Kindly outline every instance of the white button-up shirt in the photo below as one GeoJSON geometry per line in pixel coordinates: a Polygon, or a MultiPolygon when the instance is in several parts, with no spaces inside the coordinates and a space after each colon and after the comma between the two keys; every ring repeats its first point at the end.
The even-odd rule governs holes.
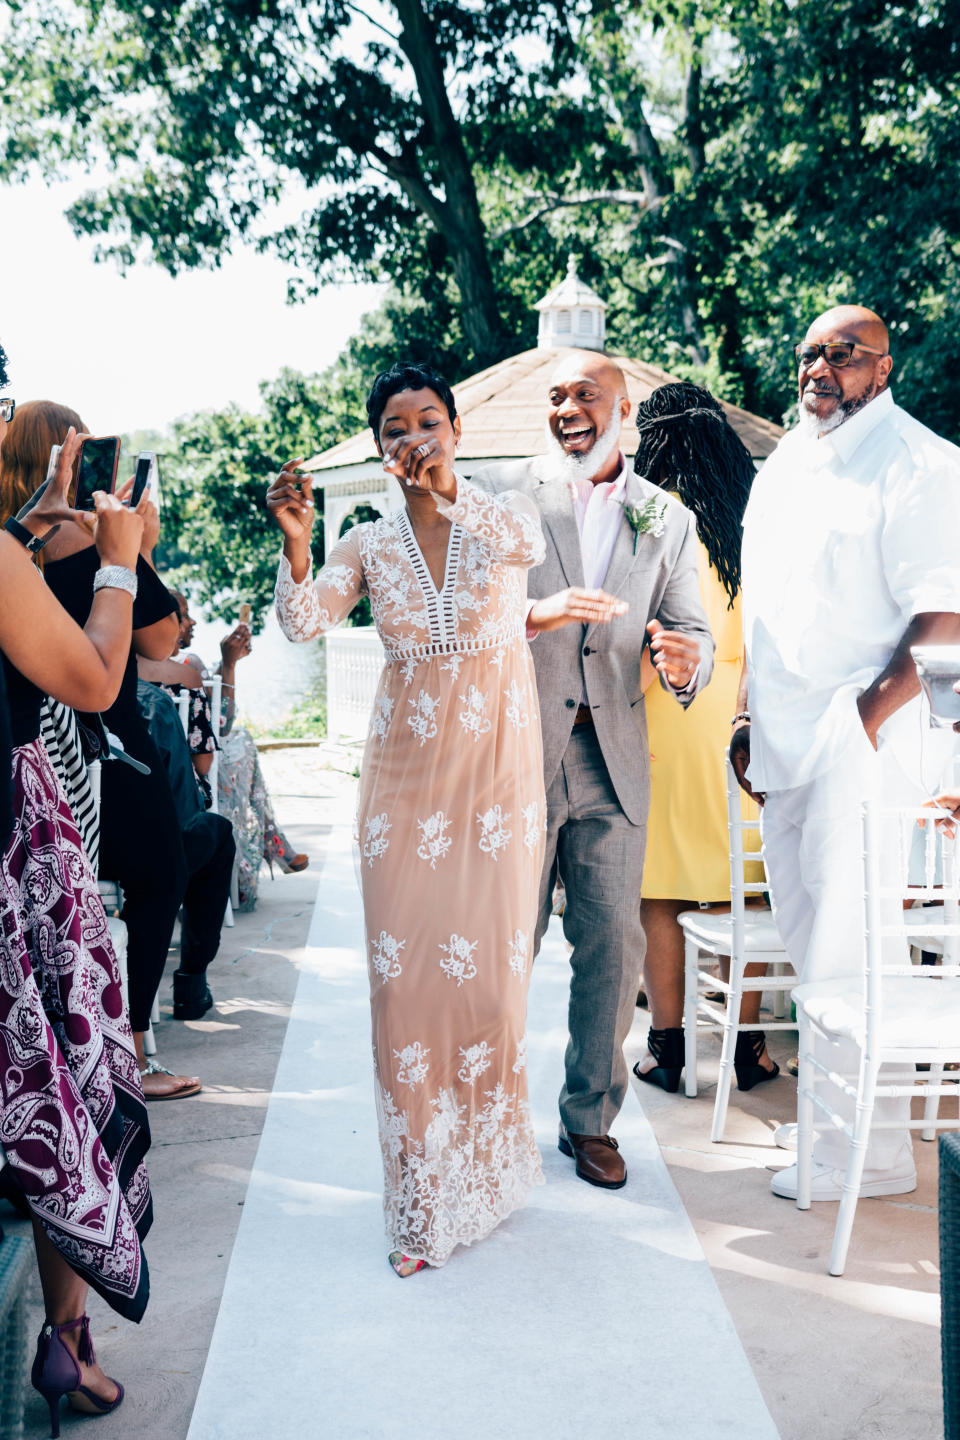
{"type": "Polygon", "coordinates": [[[618,533],[624,514],[624,504],[628,471],[626,462],[621,455],[621,469],[615,480],[595,485],[591,480],[574,480],[570,482],[571,499],[580,536],[585,588],[602,588],[609,566],[618,533]]]}
{"type": "MultiPolygon", "coordinates": [[[[817,439],[794,429],[783,439],[757,476],[745,515],[742,559],[744,631],[752,722],[749,780],[763,792],[801,786],[842,761],[850,746],[865,743],[855,699],[888,663],[911,617],[922,612],[960,612],[960,451],[897,407],[887,389],[841,426],[817,439]]],[[[918,702],[910,702],[888,720],[879,733],[912,773],[917,769],[921,727],[918,702]]]]}

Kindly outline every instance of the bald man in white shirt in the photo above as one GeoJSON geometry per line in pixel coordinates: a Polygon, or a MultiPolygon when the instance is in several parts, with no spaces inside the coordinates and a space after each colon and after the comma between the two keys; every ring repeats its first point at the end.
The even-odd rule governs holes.
{"type": "MultiPolygon", "coordinates": [[[[800,420],[761,469],[745,514],[742,562],[746,667],[740,702],[730,755],[744,788],[763,800],[763,840],[775,918],[789,957],[803,981],[861,973],[864,955],[861,803],[873,793],[891,804],[922,804],[944,765],[943,732],[922,731],[919,683],[910,653],[912,644],[960,642],[960,452],[895,405],[889,384],[892,367],[887,330],[879,316],[860,306],[841,306],[820,315],[797,350],[800,420]]],[[[907,1194],[916,1184],[906,1100],[877,1101],[861,1195],[907,1194]]],[[[827,1126],[816,1143],[812,1199],[839,1200],[846,1163],[847,1140],[827,1126]]],[[[887,827],[882,864],[886,884],[905,880],[898,834],[887,827]]],[[[788,1166],[770,1182],[775,1195],[796,1198],[796,1165],[788,1166]]],[[[857,1070],[853,1044],[831,1049],[830,1062],[837,1071],[857,1070]]],[[[851,1114],[851,1103],[835,1089],[828,1096],[840,1113],[851,1114]]]]}
{"type": "Polygon", "coordinates": [[[575,1161],[577,1176],[601,1188],[618,1189],[627,1181],[626,1165],[609,1130],[628,1091],[623,1046],[632,1021],[645,942],[640,920],[640,894],[649,803],[649,760],[640,663],[647,640],[663,683],[686,706],[711,677],[714,644],[700,599],[694,519],[677,499],[632,473],[619,449],[621,426],[631,409],[620,367],[603,354],[572,351],[559,361],[548,390],[548,454],[483,469],[472,477],[495,492],[518,489],[532,498],[541,513],[548,554],[529,575],[528,634],[538,635],[532,647],[541,713],[548,815],[546,855],[541,884],[537,946],[550,919],[552,891],[559,870],[565,886],[564,932],[573,949],[565,1082],[560,1095],[560,1149],[575,1161]]]}

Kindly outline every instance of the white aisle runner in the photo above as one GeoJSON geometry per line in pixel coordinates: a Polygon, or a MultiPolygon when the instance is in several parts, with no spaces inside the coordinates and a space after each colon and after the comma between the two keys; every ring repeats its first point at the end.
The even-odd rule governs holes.
{"type": "Polygon", "coordinates": [[[445,1268],[400,1281],[388,1266],[381,1208],[381,1170],[374,1109],[362,924],[348,825],[337,825],[331,833],[309,943],[188,1440],[555,1440],[777,1440],[777,1434],[721,1297],[635,1096],[631,1094],[615,1128],[631,1172],[622,1192],[602,1192],[574,1178],[573,1163],[558,1153],[556,1100],[566,1037],[567,952],[558,930],[551,933],[535,965],[529,1005],[528,1077],[547,1184],[482,1244],[456,1252],[445,1268]]]}

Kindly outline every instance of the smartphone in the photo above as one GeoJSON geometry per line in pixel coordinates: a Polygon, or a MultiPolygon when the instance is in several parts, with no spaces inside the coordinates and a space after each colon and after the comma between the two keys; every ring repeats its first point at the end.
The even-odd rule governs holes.
{"type": "Polygon", "coordinates": [[[96,491],[114,492],[121,445],[120,437],[116,436],[101,437],[87,437],[81,440],[68,493],[68,503],[72,508],[83,511],[91,511],[95,508],[93,496],[96,491]]]}
{"type": "Polygon", "coordinates": [[[239,612],[239,623],[243,624],[249,627],[251,622],[252,608],[250,603],[245,602],[240,605],[239,612]]]}
{"type": "Polygon", "coordinates": [[[141,451],[138,455],[133,487],[129,501],[130,508],[134,509],[138,506],[145,491],[155,483],[158,472],[157,458],[155,452],[147,451],[141,451]]]}

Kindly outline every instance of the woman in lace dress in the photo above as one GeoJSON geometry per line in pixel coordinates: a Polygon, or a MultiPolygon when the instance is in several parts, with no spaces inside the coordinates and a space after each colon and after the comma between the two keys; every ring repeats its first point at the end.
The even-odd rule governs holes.
{"type": "Polygon", "coordinates": [[[376,377],[367,412],[385,467],[399,479],[407,504],[385,519],[353,527],[337,544],[315,582],[310,577],[311,483],[290,461],[270,489],[267,502],[285,535],[277,591],[277,613],[287,638],[303,642],[338,624],[366,594],[386,653],[360,778],[358,826],[371,998],[376,1095],[385,1174],[385,1211],[393,1265],[399,1275],[445,1263],[455,1246],[483,1238],[543,1180],[526,1097],[524,1029],[545,818],[539,717],[533,668],[525,638],[526,569],[541,562],[545,547],[533,503],[519,495],[488,496],[453,473],[460,424],[450,387],[433,373],[408,365],[376,377]]]}

